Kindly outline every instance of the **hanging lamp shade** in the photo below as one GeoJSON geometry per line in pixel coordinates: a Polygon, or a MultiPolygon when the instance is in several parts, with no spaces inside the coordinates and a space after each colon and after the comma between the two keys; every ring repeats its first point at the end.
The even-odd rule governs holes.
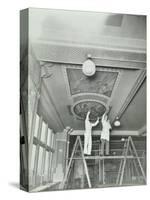
{"type": "Polygon", "coordinates": [[[91,59],[88,59],[83,63],[82,68],[83,73],[87,76],[93,76],[94,75],[96,71],[96,67],[94,63],[91,59]]]}
{"type": "Polygon", "coordinates": [[[119,127],[121,124],[118,117],[116,117],[116,119],[114,123],[114,126],[119,127]]]}

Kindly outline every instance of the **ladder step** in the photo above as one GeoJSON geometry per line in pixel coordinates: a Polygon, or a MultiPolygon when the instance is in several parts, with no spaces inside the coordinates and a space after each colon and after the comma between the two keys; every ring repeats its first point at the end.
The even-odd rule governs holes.
{"type": "Polygon", "coordinates": [[[83,151],[82,144],[80,136],[77,136],[73,149],[71,156],[69,160],[69,163],[67,168],[66,173],[64,177],[64,181],[63,179],[62,184],[60,184],[60,189],[64,189],[66,186],[67,185],[66,182],[68,182],[69,177],[73,166],[74,160],[75,159],[73,159],[77,151],[79,151],[78,148],[79,146],[80,148],[81,154],[83,162],[83,164],[85,172],[85,176],[86,176],[89,188],[91,188],[91,183],[88,170],[86,161],[84,155],[83,151]]]}

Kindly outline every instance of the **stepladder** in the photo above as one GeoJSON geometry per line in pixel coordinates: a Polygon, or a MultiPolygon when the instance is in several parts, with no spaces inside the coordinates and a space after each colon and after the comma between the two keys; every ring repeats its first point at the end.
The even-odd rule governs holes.
{"type": "Polygon", "coordinates": [[[142,177],[144,183],[146,183],[146,177],[145,172],[144,170],[140,159],[135,146],[131,136],[130,135],[126,141],[125,139],[124,147],[122,155],[123,155],[123,158],[121,159],[118,173],[116,181],[116,185],[121,185],[119,186],[123,185],[125,170],[125,169],[127,166],[127,161],[129,160],[128,158],[130,155],[130,162],[132,162],[134,166],[137,176],[138,177],[142,177]]]}
{"type": "Polygon", "coordinates": [[[65,174],[63,180],[60,184],[60,187],[58,188],[63,189],[67,189],[67,186],[70,175],[72,170],[73,170],[73,166],[75,161],[74,159],[78,148],[80,149],[81,157],[81,158],[83,165],[84,172],[83,172],[85,175],[87,180],[88,186],[89,188],[93,187],[91,186],[91,182],[90,179],[87,165],[86,160],[84,155],[83,150],[82,144],[80,136],[77,136],[76,140],[74,144],[70,159],[69,160],[68,165],[67,165],[65,174]]]}

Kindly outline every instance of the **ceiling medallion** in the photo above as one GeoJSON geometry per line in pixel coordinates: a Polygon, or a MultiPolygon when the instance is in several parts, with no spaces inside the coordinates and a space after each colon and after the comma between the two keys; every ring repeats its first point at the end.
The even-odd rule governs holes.
{"type": "Polygon", "coordinates": [[[72,109],[73,113],[77,116],[78,119],[85,120],[86,115],[89,110],[90,110],[91,114],[90,112],[90,120],[96,121],[97,117],[101,117],[104,113],[107,109],[108,110],[106,106],[102,103],[97,101],[89,100],[84,100],[86,101],[81,101],[75,104],[72,109]]]}

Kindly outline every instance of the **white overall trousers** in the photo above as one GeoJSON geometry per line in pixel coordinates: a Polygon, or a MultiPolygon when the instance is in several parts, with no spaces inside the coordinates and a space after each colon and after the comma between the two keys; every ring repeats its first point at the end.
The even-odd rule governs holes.
{"type": "Polygon", "coordinates": [[[110,133],[111,126],[109,122],[109,121],[103,119],[105,118],[102,118],[102,125],[101,140],[101,155],[104,155],[104,149],[106,149],[106,155],[109,155],[109,147],[110,133]]]}
{"type": "Polygon", "coordinates": [[[92,145],[92,137],[91,135],[92,131],[92,127],[96,126],[98,124],[99,120],[98,119],[95,123],[91,123],[87,117],[85,121],[85,125],[84,140],[84,154],[91,155],[92,145]]]}

